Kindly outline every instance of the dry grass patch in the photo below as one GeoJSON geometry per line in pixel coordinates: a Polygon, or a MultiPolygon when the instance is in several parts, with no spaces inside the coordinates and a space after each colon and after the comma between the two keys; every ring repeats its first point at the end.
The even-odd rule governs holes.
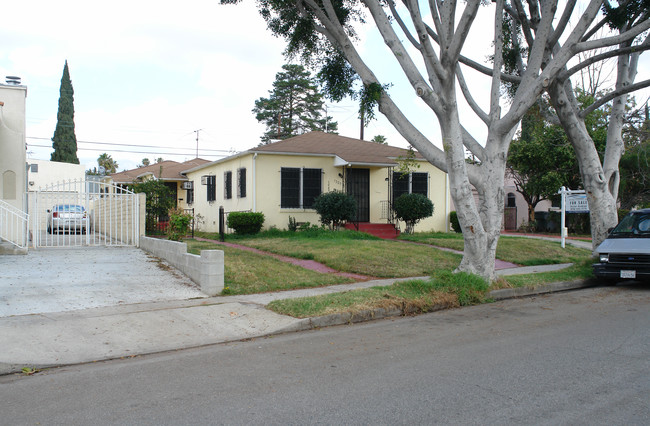
{"type": "Polygon", "coordinates": [[[276,300],[269,304],[268,308],[281,314],[302,318],[327,315],[339,313],[349,313],[353,314],[380,308],[391,310],[399,309],[404,313],[415,314],[442,308],[448,308],[486,302],[487,283],[478,277],[463,273],[453,274],[448,271],[437,272],[430,280],[411,280],[398,282],[388,287],[376,287],[333,294],[295,299],[276,300]]]}

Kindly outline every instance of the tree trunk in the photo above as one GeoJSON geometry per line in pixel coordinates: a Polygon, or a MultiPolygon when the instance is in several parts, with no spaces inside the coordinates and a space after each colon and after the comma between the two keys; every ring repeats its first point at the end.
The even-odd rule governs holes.
{"type": "Polygon", "coordinates": [[[551,102],[556,111],[561,124],[566,133],[568,138],[575,150],[583,183],[589,204],[592,239],[592,245],[594,249],[607,237],[609,228],[615,226],[618,221],[615,195],[610,191],[610,180],[606,177],[593,141],[589,135],[583,121],[578,117],[575,98],[573,98],[570,85],[562,86],[555,83],[550,86],[549,91],[551,102]],[[571,98],[567,94],[571,92],[571,98]]]}
{"type": "MultiPolygon", "coordinates": [[[[506,154],[486,155],[486,159],[478,166],[471,166],[481,168],[481,177],[479,182],[472,182],[478,194],[478,203],[475,199],[469,179],[464,147],[462,141],[462,130],[455,103],[447,103],[445,110],[446,116],[440,119],[443,141],[450,181],[450,190],[463,232],[464,244],[463,258],[456,271],[476,274],[491,282],[495,280],[495,256],[502,223],[505,198],[504,179],[506,154]]],[[[450,92],[442,96],[446,100],[455,99],[453,81],[451,87],[446,87],[442,90],[450,92]]]]}

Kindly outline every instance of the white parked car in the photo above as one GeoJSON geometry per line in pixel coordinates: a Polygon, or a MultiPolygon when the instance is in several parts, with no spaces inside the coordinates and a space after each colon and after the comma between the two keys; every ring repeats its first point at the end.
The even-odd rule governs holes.
{"type": "Polygon", "coordinates": [[[605,241],[598,246],[595,253],[599,262],[592,265],[595,277],[613,280],[631,279],[636,280],[650,279],[650,209],[643,209],[630,212],[610,233],[605,241]]]}
{"type": "Polygon", "coordinates": [[[60,204],[52,207],[52,209],[46,211],[49,213],[48,217],[47,232],[51,234],[54,232],[75,233],[80,232],[84,234],[90,230],[90,216],[83,206],[71,204],[60,204]]]}

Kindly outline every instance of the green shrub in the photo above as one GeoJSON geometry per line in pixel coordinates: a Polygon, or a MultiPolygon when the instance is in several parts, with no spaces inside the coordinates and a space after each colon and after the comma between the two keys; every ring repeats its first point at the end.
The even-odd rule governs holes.
{"type": "Polygon", "coordinates": [[[451,211],[449,217],[450,222],[452,226],[452,229],[457,233],[462,233],[462,229],[459,222],[458,216],[456,211],[451,211]]]}
{"type": "Polygon", "coordinates": [[[343,221],[353,220],[356,214],[356,201],[354,197],[345,193],[337,191],[320,194],[314,201],[313,207],[320,216],[321,223],[330,227],[330,229],[337,229],[343,221]]]}
{"type": "Polygon", "coordinates": [[[231,212],[228,216],[226,225],[230,228],[234,229],[236,234],[242,234],[246,235],[259,233],[264,223],[264,214],[260,212],[231,212]]]}
{"type": "Polygon", "coordinates": [[[414,225],[422,219],[432,216],[434,209],[433,203],[424,194],[411,193],[413,194],[403,194],[394,201],[393,206],[396,216],[400,220],[406,222],[406,226],[405,233],[409,234],[413,232],[414,225]]]}
{"type": "Polygon", "coordinates": [[[169,209],[169,222],[166,231],[169,239],[175,241],[180,241],[188,233],[190,224],[192,219],[192,215],[188,214],[183,210],[179,208],[169,209]]]}
{"type": "Polygon", "coordinates": [[[289,216],[288,223],[288,230],[292,232],[295,232],[298,228],[295,217],[289,216]]]}

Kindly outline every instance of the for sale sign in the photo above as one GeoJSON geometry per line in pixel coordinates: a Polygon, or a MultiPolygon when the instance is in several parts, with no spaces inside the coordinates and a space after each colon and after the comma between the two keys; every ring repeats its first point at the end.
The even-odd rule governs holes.
{"type": "Polygon", "coordinates": [[[565,211],[568,213],[589,213],[589,208],[587,198],[585,194],[568,194],[564,197],[566,197],[565,211]]]}

